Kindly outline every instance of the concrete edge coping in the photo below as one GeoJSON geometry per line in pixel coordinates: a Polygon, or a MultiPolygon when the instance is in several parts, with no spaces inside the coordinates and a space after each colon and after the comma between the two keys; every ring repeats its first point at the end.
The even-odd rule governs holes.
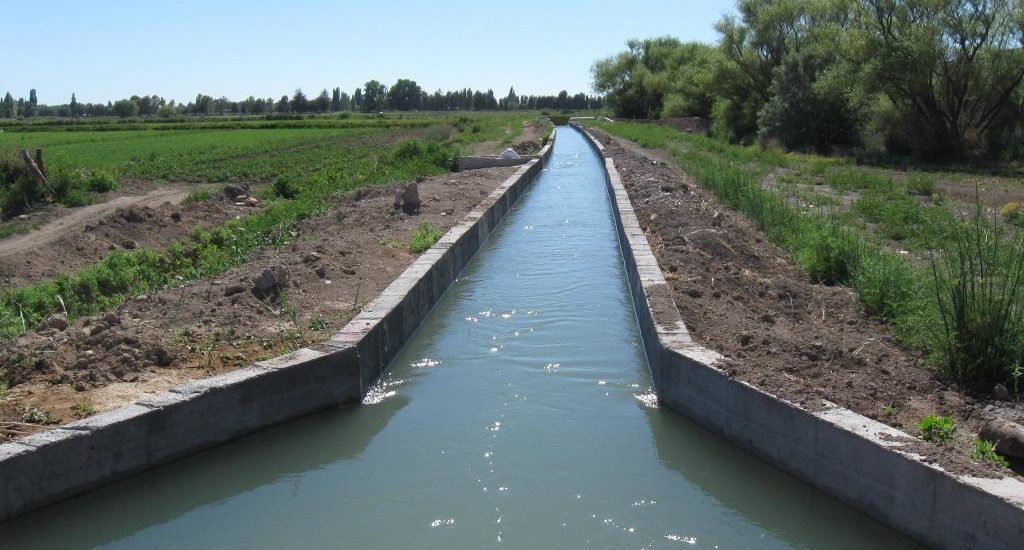
{"type": "MultiPolygon", "coordinates": [[[[680,317],[669,327],[652,318],[658,344],[661,349],[684,357],[697,367],[716,374],[724,384],[740,385],[750,392],[804,415],[814,418],[838,432],[853,436],[866,443],[874,456],[865,458],[860,466],[867,476],[882,477],[881,465],[890,464],[893,457],[904,462],[906,466],[930,473],[948,483],[940,490],[955,494],[946,497],[951,503],[970,502],[987,506],[992,510],[991,514],[976,512],[978,530],[966,528],[965,540],[974,543],[977,537],[979,547],[1003,547],[1003,541],[1024,541],[1024,482],[1012,477],[984,478],[953,474],[934,464],[927,463],[922,455],[900,449],[907,443],[920,441],[902,431],[833,403],[823,400],[824,409],[815,413],[743,381],[735,379],[718,367],[726,357],[694,342],[680,317]]],[[[619,241],[630,249],[626,260],[637,271],[641,282],[640,289],[646,302],[642,307],[650,308],[650,290],[653,286],[666,284],[653,252],[642,231],[628,231],[622,228],[636,219],[632,204],[627,201],[614,201],[617,222],[627,238],[619,241]]],[[[761,458],[855,508],[859,509],[911,537],[923,542],[941,547],[958,547],[962,542],[893,520],[900,514],[888,514],[875,509],[866,509],[862,502],[833,487],[824,487],[784,464],[771,459],[765,452],[754,452],[761,458]]],[[[612,159],[606,158],[607,182],[614,198],[620,198],[626,191],[612,159]]],[[[733,439],[721,429],[700,418],[692,419],[727,439],[733,439]]],[[[586,136],[593,147],[603,156],[604,148],[594,136],[574,124],[586,136]]],[[[957,522],[958,516],[951,513],[935,520],[949,524],[957,522]]],[[[933,508],[925,513],[939,514],[933,508]]]]}
{"type": "MultiPolygon", "coordinates": [[[[256,431],[336,405],[361,399],[361,386],[357,350],[368,333],[385,319],[436,263],[444,260],[461,237],[476,229],[509,191],[518,185],[528,185],[551,154],[555,133],[536,158],[530,159],[407,268],[339,332],[322,342],[221,374],[195,380],[75,422],[0,444],[0,522],[155,466],[256,431]],[[327,403],[296,403],[287,411],[278,403],[247,403],[253,410],[239,410],[236,402],[258,385],[257,391],[267,392],[279,387],[266,378],[279,372],[288,376],[317,367],[336,374],[339,366],[355,371],[353,380],[345,380],[340,388],[322,388],[336,380],[308,379],[310,388],[299,388],[294,393],[318,392],[321,402],[327,393],[327,403]],[[199,435],[191,436],[190,422],[203,411],[220,416],[197,431],[199,435]],[[144,431],[153,424],[173,433],[172,441],[162,442],[163,434],[144,431]],[[175,413],[201,402],[208,403],[202,411],[188,411],[174,418],[175,413]],[[98,438],[123,431],[114,443],[98,438]],[[344,364],[322,364],[336,358],[344,364]],[[125,441],[124,433],[141,441],[125,441]],[[132,448],[122,453],[121,446],[132,448]]],[[[501,213],[499,220],[511,206],[509,202],[501,213]]],[[[287,397],[277,390],[279,400],[287,397]]]]}

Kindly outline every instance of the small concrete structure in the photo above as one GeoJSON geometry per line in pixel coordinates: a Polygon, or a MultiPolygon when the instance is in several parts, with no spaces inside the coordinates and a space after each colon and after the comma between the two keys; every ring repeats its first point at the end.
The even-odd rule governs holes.
{"type": "Polygon", "coordinates": [[[457,171],[461,171],[496,167],[503,167],[518,166],[526,164],[540,156],[536,155],[523,155],[518,158],[508,158],[481,156],[465,156],[459,157],[459,161],[457,171]]]}
{"type": "Polygon", "coordinates": [[[542,168],[552,150],[553,141],[492,192],[479,205],[411,265],[369,305],[329,341],[225,374],[188,383],[165,393],[44,432],[0,445],[0,522],[76,494],[279,423],[341,405],[358,403],[394,358],[467,263],[542,168]]]}
{"type": "MultiPolygon", "coordinates": [[[[804,482],[917,540],[937,548],[1024,549],[1024,483],[1015,478],[988,479],[954,475],[924,461],[923,457],[900,448],[916,439],[896,429],[829,402],[818,412],[809,411],[732,377],[717,366],[723,357],[693,342],[671,298],[669,288],[637,218],[612,159],[606,158],[607,182],[617,223],[619,238],[642,335],[660,403],[804,482]]],[[[603,145],[584,131],[596,152],[603,157],[603,145]]]]}

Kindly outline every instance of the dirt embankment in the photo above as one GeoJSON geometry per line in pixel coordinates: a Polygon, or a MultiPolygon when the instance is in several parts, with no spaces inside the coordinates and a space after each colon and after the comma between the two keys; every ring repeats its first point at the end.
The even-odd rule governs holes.
{"type": "Polygon", "coordinates": [[[39,429],[26,423],[46,421],[62,422],[121,405],[148,394],[162,391],[186,381],[230,370],[329,337],[400,274],[417,256],[407,250],[412,233],[424,221],[445,231],[460,220],[517,168],[513,167],[470,171],[429,178],[418,185],[423,205],[419,213],[409,216],[393,209],[395,185],[364,188],[343,199],[328,214],[299,222],[289,245],[256,251],[245,264],[211,280],[197,281],[150,295],[134,297],[109,314],[76,320],[66,327],[60,321],[18,338],[0,351],[0,362],[13,386],[0,399],[0,422],[9,437],[39,429]],[[284,289],[269,296],[255,291],[255,281],[265,270],[273,270],[284,289]]]}
{"type": "Polygon", "coordinates": [[[72,271],[100,260],[112,250],[143,248],[163,249],[172,241],[183,238],[195,227],[212,227],[253,210],[252,206],[236,203],[236,197],[228,197],[218,189],[211,189],[211,198],[184,205],[180,204],[195,187],[178,184],[170,184],[139,194],[122,195],[106,202],[77,208],[62,208],[49,214],[50,220],[30,232],[0,239],[0,286],[20,286],[55,277],[64,271],[72,271]]]}
{"type": "Polygon", "coordinates": [[[616,164],[644,230],[672,290],[673,299],[695,340],[727,357],[726,369],[738,378],[809,409],[820,408],[822,398],[915,435],[920,418],[932,413],[953,416],[961,428],[955,446],[939,448],[923,442],[914,449],[956,471],[982,474],[994,472],[993,467],[971,462],[966,457],[982,424],[995,414],[1020,421],[1024,415],[1010,403],[994,403],[969,397],[943,382],[921,357],[898,346],[888,328],[865,315],[851,289],[816,284],[795,265],[788,254],[770,243],[745,217],[721,205],[713,194],[702,189],[666,156],[593,129],[616,164]]]}

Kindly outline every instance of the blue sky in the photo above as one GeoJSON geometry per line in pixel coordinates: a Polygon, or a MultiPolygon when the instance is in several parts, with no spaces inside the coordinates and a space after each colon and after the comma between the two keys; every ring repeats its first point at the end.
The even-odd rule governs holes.
{"type": "Polygon", "coordinates": [[[198,92],[237,99],[250,95],[278,98],[300,86],[310,95],[338,86],[349,92],[373,77],[389,85],[399,78],[413,78],[425,89],[492,88],[502,96],[511,85],[520,93],[555,93],[561,89],[590,91],[590,66],[595,59],[621,51],[627,38],[672,35],[685,40],[714,41],[713,22],[733,10],[734,0],[627,0],[474,2],[468,0],[331,2],[326,0],[129,2],[104,0],[76,1],[35,0],[29,10],[5,10],[17,19],[0,31],[0,51],[5,52],[0,78],[0,91],[27,98],[29,89],[36,87],[40,103],[66,103],[74,91],[81,102],[105,101],[135,95],[155,94],[187,102],[198,92]]]}

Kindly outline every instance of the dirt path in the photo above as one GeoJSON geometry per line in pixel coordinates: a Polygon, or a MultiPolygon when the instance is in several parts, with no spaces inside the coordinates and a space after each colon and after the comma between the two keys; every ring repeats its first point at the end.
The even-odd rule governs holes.
{"type": "Polygon", "coordinates": [[[70,232],[82,229],[87,223],[93,223],[120,208],[151,206],[157,206],[165,202],[180,203],[190,192],[189,188],[181,185],[161,186],[143,195],[130,195],[118,197],[110,201],[77,208],[69,208],[65,214],[26,234],[12,236],[0,241],[0,258],[13,256],[36,250],[59,239],[70,232]]]}

